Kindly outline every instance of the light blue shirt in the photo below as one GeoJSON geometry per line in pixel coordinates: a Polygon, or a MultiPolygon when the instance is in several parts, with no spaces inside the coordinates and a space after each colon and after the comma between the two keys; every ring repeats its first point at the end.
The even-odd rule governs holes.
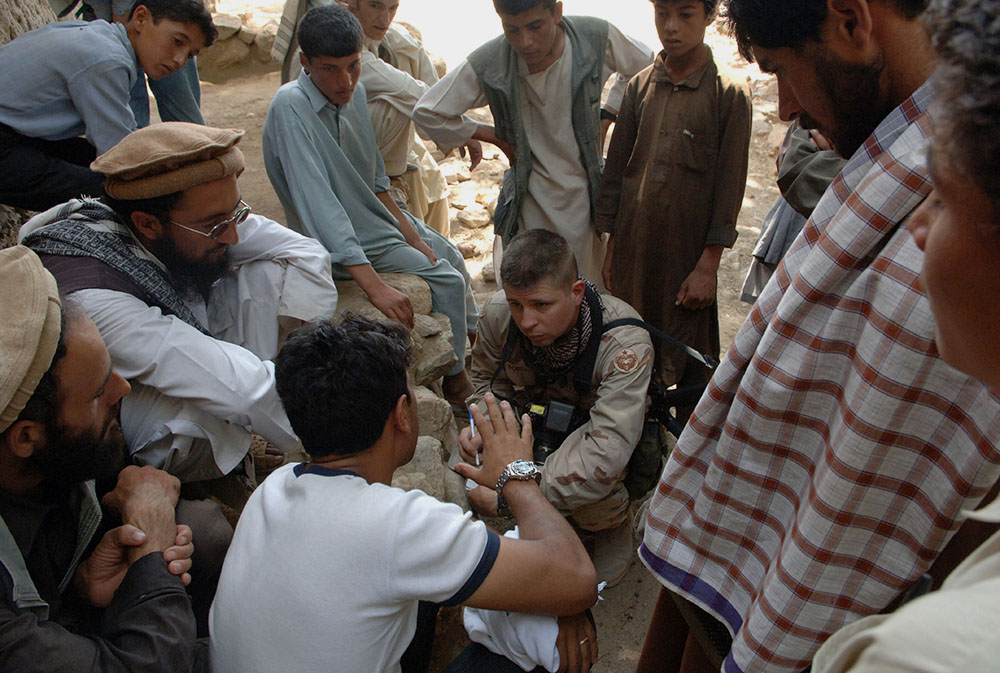
{"type": "Polygon", "coordinates": [[[376,257],[392,247],[405,243],[396,220],[375,194],[388,190],[389,182],[375,139],[363,86],[359,82],[350,102],[344,105],[331,105],[303,70],[297,80],[287,83],[279,89],[271,103],[263,131],[263,151],[266,170],[284,208],[288,226],[298,232],[317,239],[329,250],[334,264],[353,265],[369,263],[368,256],[376,257]]]}
{"type": "Polygon", "coordinates": [[[0,121],[23,135],[48,140],[62,140],[84,134],[100,155],[137,127],[129,102],[130,92],[137,79],[136,56],[123,25],[98,20],[93,22],[71,21],[53,23],[23,34],[0,48],[0,121]]]}

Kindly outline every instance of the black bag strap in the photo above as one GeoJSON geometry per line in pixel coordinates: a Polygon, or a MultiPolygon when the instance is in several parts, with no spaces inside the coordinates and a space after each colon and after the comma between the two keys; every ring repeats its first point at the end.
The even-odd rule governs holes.
{"type": "Polygon", "coordinates": [[[622,326],[630,325],[640,327],[646,330],[652,335],[672,346],[681,350],[688,354],[691,358],[699,362],[709,369],[713,369],[719,364],[710,356],[700,352],[688,346],[677,340],[665,332],[655,327],[640,319],[634,318],[621,318],[610,322],[604,326],[603,331],[607,331],[622,326]]]}

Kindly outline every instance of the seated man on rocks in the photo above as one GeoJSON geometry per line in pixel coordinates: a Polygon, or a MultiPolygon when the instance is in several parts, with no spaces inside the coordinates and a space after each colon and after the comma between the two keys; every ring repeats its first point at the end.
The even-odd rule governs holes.
{"type": "Polygon", "coordinates": [[[113,479],[123,460],[123,444],[117,419],[120,399],[130,390],[127,382],[112,370],[110,358],[95,326],[79,309],[61,305],[56,283],[33,252],[20,246],[0,251],[0,314],[4,317],[0,332],[0,659],[3,670],[25,673],[45,671],[172,673],[191,671],[195,650],[196,624],[184,585],[191,581],[192,531],[174,520],[180,481],[152,467],[126,467],[118,476],[117,485],[102,501],[120,517],[121,525],[104,527],[94,479],[113,479]]]}
{"type": "Polygon", "coordinates": [[[31,210],[43,210],[83,194],[100,196],[102,178],[88,167],[97,155],[107,151],[138,126],[134,110],[130,106],[130,95],[143,72],[153,81],[181,70],[203,47],[211,45],[217,34],[210,14],[201,0],[145,0],[135,3],[127,21],[111,23],[102,20],[55,22],[21,35],[0,48],[0,203],[31,210]]]}
{"type": "MultiPolygon", "coordinates": [[[[502,288],[484,307],[472,356],[471,377],[476,390],[470,401],[480,402],[488,392],[509,400],[519,409],[545,406],[552,421],[562,408],[569,420],[564,434],[545,437],[546,447],[536,446],[536,460],[544,462],[540,485],[545,495],[593,545],[598,578],[615,585],[626,574],[634,554],[629,516],[629,495],[624,483],[626,468],[643,429],[647,390],[653,365],[652,344],[647,330],[634,326],[603,327],[620,318],[638,318],[636,311],[620,299],[598,293],[590,283],[579,277],[576,261],[563,237],[545,230],[531,229],[516,236],[505,251],[501,267],[502,288]]],[[[497,515],[499,495],[486,487],[469,491],[470,503],[481,513],[497,515]]],[[[481,435],[466,427],[458,437],[462,459],[472,462],[482,445],[481,435]]]]}
{"type": "Polygon", "coordinates": [[[353,278],[371,301],[383,314],[411,328],[414,324],[413,309],[408,296],[386,284],[378,273],[395,272],[414,274],[426,281],[431,291],[433,310],[449,317],[458,361],[444,379],[444,396],[452,403],[460,403],[473,391],[464,367],[467,333],[473,332],[478,311],[462,256],[452,243],[400,208],[388,193],[389,184],[367,107],[365,89],[358,82],[362,67],[362,29],[356,17],[344,7],[328,6],[311,9],[302,20],[298,32],[303,70],[298,79],[281,87],[270,105],[262,136],[266,171],[283,205],[290,228],[318,239],[329,251],[337,277],[353,278]]]}
{"type": "MultiPolygon", "coordinates": [[[[416,634],[432,634],[434,610],[418,609],[418,601],[568,616],[560,619],[560,659],[573,671],[587,671],[596,658],[596,635],[583,612],[597,600],[597,584],[593,567],[574,531],[538,489],[528,423],[519,431],[513,408],[487,394],[488,422],[477,405],[470,408],[483,442],[482,467],[458,466],[463,476],[497,488],[518,518],[521,539],[502,538],[453,504],[443,503],[419,490],[405,491],[389,486],[394,471],[413,458],[419,432],[416,399],[408,375],[409,335],[399,324],[348,316],[341,325],[317,324],[291,334],[276,361],[278,389],[293,426],[312,460],[279,468],[253,493],[244,511],[225,562],[210,620],[213,670],[219,673],[336,671],[346,673],[399,671],[404,652],[426,646],[416,634]]],[[[448,671],[512,670],[487,667],[480,658],[463,656],[461,666],[448,671]]],[[[405,662],[402,671],[424,670],[405,662]]]]}
{"type": "Polygon", "coordinates": [[[419,99],[438,79],[438,74],[420,41],[403,27],[392,22],[399,5],[398,0],[348,0],[348,6],[358,19],[364,34],[360,80],[366,90],[368,105],[379,151],[391,182],[405,187],[408,209],[431,228],[446,237],[450,235],[448,204],[448,185],[442,172],[416,133],[412,117],[413,108],[419,99]]]}
{"type": "Polygon", "coordinates": [[[243,132],[170,121],[133,132],[93,164],[94,170],[107,176],[103,200],[72,201],[34,217],[21,228],[22,241],[37,252],[58,281],[63,294],[73,296],[98,327],[110,352],[116,372],[131,382],[132,392],[123,399],[122,426],[133,461],[162,468],[188,482],[228,475],[248,454],[253,431],[284,452],[299,447],[274,388],[273,359],[286,332],[314,318],[332,317],[338,296],[331,278],[328,254],[319,244],[265,218],[251,214],[236,182],[245,162],[237,144],[243,132]]]}

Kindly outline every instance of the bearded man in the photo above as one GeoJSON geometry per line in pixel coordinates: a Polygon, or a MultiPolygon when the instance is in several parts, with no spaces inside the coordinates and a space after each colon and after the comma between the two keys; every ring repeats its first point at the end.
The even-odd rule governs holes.
{"type": "Polygon", "coordinates": [[[110,358],[94,325],[80,310],[60,302],[55,280],[31,251],[21,246],[0,251],[0,279],[6,291],[0,297],[0,432],[0,657],[6,670],[158,673],[193,669],[196,623],[184,585],[191,581],[192,531],[175,520],[179,480],[153,467],[126,467],[118,476],[117,487],[105,496],[103,504],[120,515],[122,526],[104,527],[94,479],[114,478],[121,466],[123,444],[117,418],[122,397],[129,392],[129,384],[112,370],[110,358]]]}
{"type": "Polygon", "coordinates": [[[273,359],[286,332],[308,320],[331,317],[336,307],[336,290],[331,279],[328,253],[317,243],[251,212],[236,181],[245,164],[237,145],[243,132],[172,121],[137,130],[96,160],[91,168],[107,177],[102,200],[75,200],[34,217],[21,230],[22,241],[37,252],[58,281],[62,294],[72,296],[96,325],[108,347],[115,371],[129,381],[133,390],[122,400],[122,428],[134,463],[160,467],[188,482],[229,474],[248,454],[252,431],[284,451],[299,446],[274,388],[273,359]]]}

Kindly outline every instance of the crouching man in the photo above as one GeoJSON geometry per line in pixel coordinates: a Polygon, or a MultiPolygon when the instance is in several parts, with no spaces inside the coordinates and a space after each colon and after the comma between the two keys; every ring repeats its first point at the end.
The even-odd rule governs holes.
{"type": "Polygon", "coordinates": [[[117,419],[120,401],[130,388],[126,381],[112,370],[109,355],[94,324],[79,310],[61,306],[55,281],[32,251],[20,246],[0,251],[0,315],[4,316],[0,332],[0,660],[3,670],[23,672],[44,671],[175,673],[191,670],[195,646],[196,623],[184,585],[191,581],[192,531],[174,520],[180,484],[176,478],[151,467],[126,467],[118,476],[117,487],[103,498],[104,504],[117,511],[124,525],[103,528],[94,479],[114,477],[123,460],[123,443],[117,419]]]}
{"type": "MultiPolygon", "coordinates": [[[[519,234],[505,251],[500,272],[504,289],[489,299],[480,318],[470,374],[476,391],[469,401],[480,402],[488,391],[511,402],[520,409],[546,408],[546,430],[535,457],[544,463],[540,485],[543,493],[587,538],[592,538],[598,578],[613,585],[624,576],[635,554],[628,517],[629,496],[625,484],[626,468],[643,429],[647,392],[653,363],[651,339],[643,327],[621,326],[604,329],[614,320],[639,317],[635,310],[619,299],[598,293],[590,283],[579,277],[576,261],[565,239],[553,232],[535,229],[519,234]]],[[[469,494],[471,504],[481,513],[496,515],[499,507],[496,491],[475,488],[469,494]]],[[[462,459],[472,463],[483,442],[468,427],[459,436],[462,459]]],[[[510,516],[503,507],[498,513],[510,516]]]]}
{"type": "Polygon", "coordinates": [[[162,468],[186,482],[213,479],[234,471],[248,455],[252,432],[262,436],[283,452],[299,447],[274,388],[273,359],[286,332],[311,320],[333,316],[337,300],[327,252],[317,243],[251,211],[237,183],[245,161],[237,145],[243,132],[172,121],[134,131],[93,163],[93,169],[106,176],[102,200],[74,200],[34,217],[20,229],[23,243],[34,250],[57,279],[62,293],[73,297],[96,324],[110,352],[115,371],[130,382],[133,391],[123,400],[122,426],[133,461],[162,468]]]}
{"type": "MultiPolygon", "coordinates": [[[[213,671],[221,672],[399,671],[401,659],[418,632],[418,601],[576,617],[559,622],[573,637],[560,637],[562,662],[575,661],[574,670],[588,670],[596,657],[595,634],[581,613],[596,601],[596,577],[587,553],[564,518],[546,500],[536,483],[528,423],[519,432],[512,407],[485,396],[490,421],[473,405],[484,447],[480,469],[461,464],[461,474],[487,486],[502,484],[500,491],[520,523],[520,539],[501,538],[457,507],[417,491],[406,492],[389,486],[394,471],[412,459],[419,433],[416,401],[406,370],[410,355],[407,331],[397,324],[349,317],[340,325],[321,324],[292,333],[276,360],[277,388],[293,425],[312,461],[279,468],[250,496],[225,562],[211,617],[213,671]]],[[[465,670],[486,670],[471,663],[465,670]]]]}

